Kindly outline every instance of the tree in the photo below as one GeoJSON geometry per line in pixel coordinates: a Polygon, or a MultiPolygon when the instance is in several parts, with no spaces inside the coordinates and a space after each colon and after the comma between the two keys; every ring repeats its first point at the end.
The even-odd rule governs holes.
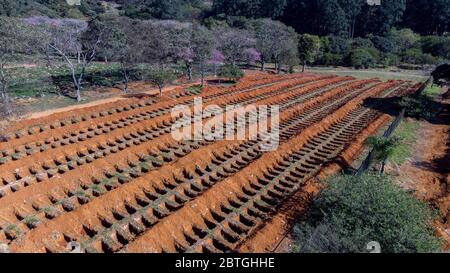
{"type": "Polygon", "coordinates": [[[285,26],[281,26],[280,28],[276,29],[277,30],[274,37],[273,36],[274,41],[278,41],[274,44],[274,48],[272,49],[273,59],[275,63],[275,68],[278,74],[279,72],[280,74],[283,64],[287,64],[291,66],[297,62],[298,62],[298,35],[293,28],[285,26]]]}
{"type": "MultiPolygon", "coordinates": [[[[358,18],[359,24],[361,28],[358,34],[364,36],[370,33],[377,35],[385,35],[389,30],[397,25],[402,19],[404,13],[406,9],[406,4],[407,0],[382,0],[382,5],[365,5],[361,14],[358,18]]],[[[416,20],[421,20],[421,18],[416,18],[416,20]]]]}
{"type": "Polygon", "coordinates": [[[213,13],[217,15],[224,14],[228,16],[243,16],[249,18],[272,18],[274,19],[279,17],[282,15],[287,3],[286,0],[213,0],[213,13]]]}
{"type": "Polygon", "coordinates": [[[369,49],[362,48],[358,48],[353,50],[352,50],[349,55],[349,65],[357,69],[373,67],[376,63],[376,60],[374,56],[367,50],[369,49]]]}
{"type": "Polygon", "coordinates": [[[143,53],[141,41],[137,38],[143,26],[137,21],[122,17],[116,17],[106,16],[104,17],[99,17],[97,24],[102,24],[97,28],[103,30],[103,37],[99,46],[98,56],[113,61],[120,63],[121,70],[123,77],[124,86],[123,91],[128,93],[128,86],[130,78],[130,73],[139,63],[143,53]]]}
{"type": "Polygon", "coordinates": [[[288,67],[287,72],[291,73],[294,71],[294,67],[298,65],[299,64],[299,60],[298,45],[299,41],[297,37],[297,36],[296,32],[295,35],[292,35],[291,38],[287,39],[282,43],[283,47],[283,49],[280,54],[279,56],[278,67],[278,72],[279,74],[283,65],[287,65],[288,67]]]}
{"type": "Polygon", "coordinates": [[[166,84],[171,83],[176,78],[173,72],[165,69],[152,69],[143,73],[143,79],[147,80],[155,84],[159,88],[160,96],[162,96],[162,91],[166,84]]]}
{"type": "Polygon", "coordinates": [[[320,51],[321,42],[319,37],[317,36],[312,35],[308,34],[304,34],[300,36],[299,43],[299,47],[298,45],[300,55],[300,59],[302,62],[302,72],[306,71],[305,70],[305,67],[307,62],[313,62],[319,53],[320,51]]]}
{"type": "Polygon", "coordinates": [[[383,174],[384,172],[386,161],[390,159],[393,155],[396,149],[400,143],[400,139],[396,137],[388,137],[390,138],[382,137],[371,137],[367,139],[367,141],[368,145],[373,149],[374,157],[375,161],[381,163],[380,173],[383,174]]]}
{"type": "Polygon", "coordinates": [[[434,0],[436,1],[431,1],[432,11],[431,15],[433,19],[432,20],[433,33],[437,34],[438,35],[442,35],[445,33],[450,31],[450,0],[434,0]]]}
{"type": "Polygon", "coordinates": [[[209,59],[208,63],[213,65],[214,73],[214,77],[217,77],[217,67],[218,65],[222,65],[225,59],[225,57],[222,52],[219,51],[215,49],[212,52],[212,54],[210,60],[209,59]]]}
{"type": "Polygon", "coordinates": [[[184,43],[189,36],[184,32],[189,26],[189,24],[166,20],[159,20],[157,21],[143,21],[141,30],[140,38],[143,48],[143,61],[149,63],[158,65],[162,69],[164,69],[166,64],[170,62],[175,62],[180,60],[179,55],[181,50],[185,48],[184,43]]]}
{"type": "Polygon", "coordinates": [[[445,33],[450,31],[450,0],[437,0],[433,1],[423,0],[416,0],[412,1],[407,1],[404,17],[401,26],[405,28],[409,28],[423,35],[442,35],[445,33]]]}
{"type": "Polygon", "coordinates": [[[411,48],[412,47],[418,42],[420,41],[420,36],[409,29],[403,29],[399,30],[395,29],[393,29],[387,34],[387,38],[391,40],[393,43],[395,47],[394,48],[394,52],[399,53],[406,50],[411,48]]]}
{"type": "Polygon", "coordinates": [[[11,76],[8,69],[8,65],[20,59],[20,54],[29,54],[32,50],[31,46],[38,46],[39,40],[33,35],[34,31],[18,20],[11,18],[0,17],[0,92],[0,100],[1,108],[0,110],[4,115],[9,116],[13,113],[8,87],[11,76]]]}
{"type": "Polygon", "coordinates": [[[238,82],[244,75],[243,71],[239,68],[235,66],[229,65],[225,65],[222,69],[219,75],[222,77],[226,78],[230,81],[238,82]]]}
{"type": "Polygon", "coordinates": [[[226,28],[218,28],[214,30],[214,34],[218,39],[218,49],[224,54],[226,62],[234,66],[239,62],[246,61],[246,50],[255,46],[256,42],[249,32],[245,30],[226,28]]]}
{"type": "Polygon", "coordinates": [[[259,61],[261,64],[261,71],[264,71],[265,63],[274,59],[278,63],[282,58],[285,63],[295,62],[297,58],[297,47],[296,45],[298,36],[293,29],[278,21],[274,21],[269,19],[258,19],[252,21],[250,30],[254,33],[256,41],[256,49],[259,53],[259,61]]]}
{"type": "Polygon", "coordinates": [[[163,26],[164,33],[167,37],[168,47],[168,57],[172,58],[174,62],[182,61],[186,68],[186,73],[190,82],[193,78],[192,74],[193,72],[194,55],[193,48],[194,47],[192,38],[193,36],[193,31],[192,24],[175,22],[166,22],[163,26]]]}
{"type": "Polygon", "coordinates": [[[0,102],[2,107],[1,112],[7,116],[11,115],[12,111],[10,104],[10,100],[8,92],[8,84],[9,78],[7,72],[7,64],[14,60],[14,56],[16,53],[17,48],[17,44],[20,40],[18,36],[18,29],[6,18],[0,17],[0,25],[2,26],[0,29],[0,97],[0,102]]]}
{"type": "Polygon", "coordinates": [[[70,70],[76,94],[77,101],[81,102],[81,95],[82,83],[86,70],[96,57],[103,37],[103,25],[96,19],[91,20],[88,25],[82,21],[67,19],[63,19],[52,23],[43,25],[41,34],[44,40],[47,41],[48,48],[51,50],[51,54],[61,58],[65,63],[67,68],[70,70]]]}
{"type": "Polygon", "coordinates": [[[133,0],[129,1],[117,1],[123,5],[124,15],[134,19],[140,19],[144,20],[153,19],[177,19],[180,7],[183,1],[181,0],[163,0],[165,1],[157,0],[133,0]]]}
{"type": "Polygon", "coordinates": [[[209,29],[198,24],[173,24],[171,28],[168,31],[170,38],[171,50],[176,61],[177,60],[181,60],[185,65],[188,78],[190,81],[194,78],[192,76],[193,64],[197,62],[200,66],[201,78],[202,86],[204,81],[204,76],[205,64],[211,56],[212,52],[216,47],[216,40],[209,29]]]}
{"type": "Polygon", "coordinates": [[[13,0],[15,1],[7,0],[0,0],[0,16],[9,16],[9,17],[21,15],[22,13],[26,11],[27,3],[28,5],[28,0],[13,0]]]}
{"type": "Polygon", "coordinates": [[[367,0],[339,0],[339,4],[345,13],[346,18],[347,30],[349,39],[350,38],[354,38],[355,32],[356,23],[359,16],[362,10],[363,6],[367,4],[367,0]]]}
{"type": "Polygon", "coordinates": [[[272,28],[274,25],[274,21],[267,19],[260,19],[252,21],[252,30],[255,34],[256,42],[256,48],[260,53],[261,71],[264,71],[265,67],[265,63],[271,59],[273,55],[273,49],[275,46],[276,41],[274,41],[274,37],[273,33],[274,29],[272,28]]]}
{"type": "Polygon", "coordinates": [[[205,65],[211,58],[216,47],[216,40],[213,35],[212,32],[205,27],[196,24],[193,25],[192,38],[191,36],[193,46],[192,50],[194,57],[194,61],[200,64],[201,69],[201,85],[204,86],[205,69],[205,65]]]}
{"type": "Polygon", "coordinates": [[[347,32],[346,15],[344,11],[337,0],[288,0],[286,9],[281,21],[286,24],[294,28],[299,33],[307,33],[322,36],[331,34],[338,35],[342,35],[347,32]]]}
{"type": "Polygon", "coordinates": [[[359,253],[368,252],[368,242],[375,241],[379,243],[382,253],[410,253],[441,252],[442,242],[434,234],[433,222],[436,217],[426,204],[418,200],[399,186],[390,177],[377,175],[349,176],[342,175],[329,179],[326,183],[326,187],[313,202],[304,222],[299,222],[295,227],[294,231],[296,251],[303,252],[334,253],[359,253]]]}

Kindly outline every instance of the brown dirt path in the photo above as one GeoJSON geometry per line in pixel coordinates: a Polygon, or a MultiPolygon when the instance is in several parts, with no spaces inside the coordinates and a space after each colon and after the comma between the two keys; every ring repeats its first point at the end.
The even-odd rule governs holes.
{"type": "MultiPolygon", "coordinates": [[[[65,112],[77,109],[80,109],[88,107],[100,105],[102,104],[114,102],[126,99],[123,95],[112,97],[113,98],[102,99],[94,101],[87,103],[73,105],[61,108],[53,109],[41,112],[34,113],[26,117],[29,119],[32,119],[44,117],[57,113],[65,112]]],[[[154,95],[159,93],[158,89],[149,85],[145,85],[146,90],[139,93],[146,93],[144,94],[154,95]]],[[[163,89],[163,93],[168,92],[180,86],[174,85],[175,86],[170,86],[163,89]]],[[[191,84],[183,85],[184,87],[188,87],[192,85],[199,84],[197,83],[193,83],[191,84]]],[[[142,89],[142,84],[136,84],[136,87],[142,89]]],[[[132,89],[133,84],[131,84],[132,89]]]]}
{"type": "Polygon", "coordinates": [[[397,179],[403,187],[414,191],[417,197],[429,203],[439,211],[441,215],[441,221],[436,223],[437,232],[447,243],[447,249],[450,249],[450,95],[450,89],[439,100],[443,105],[443,110],[439,115],[435,121],[429,122],[424,121],[420,123],[417,140],[415,144],[413,156],[404,164],[396,170],[397,179]]]}

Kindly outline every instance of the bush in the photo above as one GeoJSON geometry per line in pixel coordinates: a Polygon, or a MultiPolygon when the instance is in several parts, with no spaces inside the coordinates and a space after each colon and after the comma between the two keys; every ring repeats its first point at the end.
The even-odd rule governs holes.
{"type": "Polygon", "coordinates": [[[324,53],[318,58],[319,59],[315,62],[320,65],[334,66],[339,65],[342,63],[343,57],[342,55],[330,53],[324,53]]]}
{"type": "Polygon", "coordinates": [[[423,53],[420,49],[413,48],[413,49],[406,50],[406,51],[402,53],[402,61],[407,63],[414,64],[434,64],[440,61],[439,60],[439,59],[427,53],[423,53]]]}
{"type": "Polygon", "coordinates": [[[220,77],[223,77],[228,79],[231,81],[237,82],[239,80],[244,76],[244,73],[243,72],[239,67],[230,65],[225,65],[221,70],[219,74],[220,77]]]}
{"type": "Polygon", "coordinates": [[[334,53],[332,54],[346,55],[348,54],[351,48],[349,40],[338,36],[328,36],[323,38],[322,37],[322,42],[324,45],[324,50],[327,52],[334,53]]]}
{"type": "Polygon", "coordinates": [[[365,49],[373,58],[376,63],[378,63],[379,62],[381,58],[381,54],[379,50],[375,48],[371,47],[373,48],[365,48],[365,49]]]}
{"type": "Polygon", "coordinates": [[[381,57],[382,63],[385,67],[390,66],[396,66],[400,64],[400,59],[396,54],[388,53],[386,54],[385,54],[381,57]]]}
{"type": "Polygon", "coordinates": [[[367,176],[339,176],[329,180],[327,186],[313,203],[307,222],[297,224],[294,230],[296,241],[295,251],[304,252],[354,252],[367,252],[367,244],[372,241],[378,242],[381,247],[381,252],[394,253],[439,252],[441,245],[440,240],[434,236],[432,222],[435,216],[426,205],[399,187],[388,176],[367,176]]]}
{"type": "Polygon", "coordinates": [[[374,45],[371,40],[358,37],[358,38],[353,39],[351,42],[352,48],[356,49],[357,48],[370,48],[374,47],[374,45]]]}
{"type": "Polygon", "coordinates": [[[416,64],[420,64],[421,62],[421,58],[422,52],[418,49],[408,49],[410,50],[406,50],[403,54],[402,52],[402,61],[407,63],[416,64]]]}
{"type": "Polygon", "coordinates": [[[404,97],[400,100],[399,105],[405,109],[406,116],[418,119],[431,120],[438,114],[441,109],[441,106],[426,95],[410,95],[404,97]]]}
{"type": "Polygon", "coordinates": [[[366,49],[365,49],[359,48],[361,49],[356,49],[352,50],[349,56],[349,65],[357,69],[363,69],[373,67],[377,62],[375,57],[366,49]]]}
{"type": "Polygon", "coordinates": [[[395,47],[395,48],[394,52],[397,53],[402,52],[413,47],[420,40],[420,36],[409,29],[403,29],[399,30],[393,29],[387,34],[386,38],[390,40],[394,43],[395,47]]]}
{"type": "Polygon", "coordinates": [[[440,57],[446,59],[450,59],[450,37],[428,36],[421,38],[421,42],[420,42],[422,49],[424,53],[428,53],[436,57],[440,57]]]}
{"type": "Polygon", "coordinates": [[[390,53],[394,51],[395,49],[395,44],[390,40],[384,37],[378,36],[373,36],[371,39],[371,40],[375,47],[376,48],[382,52],[386,53],[390,53]]]}
{"type": "Polygon", "coordinates": [[[177,77],[176,73],[173,72],[175,71],[163,69],[148,69],[150,70],[143,71],[142,74],[142,79],[149,81],[156,85],[159,89],[160,95],[162,95],[162,89],[166,86],[164,85],[169,84],[173,82],[177,77]]]}

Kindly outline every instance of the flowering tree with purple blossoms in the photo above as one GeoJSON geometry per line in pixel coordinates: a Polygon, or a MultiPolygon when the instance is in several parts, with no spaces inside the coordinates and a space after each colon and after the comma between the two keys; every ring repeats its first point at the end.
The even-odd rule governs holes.
{"type": "Polygon", "coordinates": [[[217,77],[217,67],[218,65],[222,65],[224,63],[225,57],[223,54],[223,53],[216,49],[215,48],[212,52],[211,58],[208,62],[208,63],[213,65],[214,73],[214,77],[217,77]]]}
{"type": "Polygon", "coordinates": [[[215,30],[219,45],[218,49],[224,54],[226,62],[234,66],[239,62],[246,62],[248,55],[246,54],[247,50],[256,46],[256,40],[254,39],[249,31],[239,29],[225,28],[221,27],[216,29],[215,30]]]}
{"type": "Polygon", "coordinates": [[[255,65],[257,63],[261,61],[261,53],[259,52],[254,48],[249,48],[245,50],[244,50],[243,54],[244,54],[246,62],[251,65],[255,65]]]}

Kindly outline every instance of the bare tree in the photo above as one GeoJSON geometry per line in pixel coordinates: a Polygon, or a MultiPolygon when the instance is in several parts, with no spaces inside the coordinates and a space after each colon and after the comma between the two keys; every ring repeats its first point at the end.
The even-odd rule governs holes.
{"type": "Polygon", "coordinates": [[[186,69],[186,73],[189,81],[192,81],[193,77],[194,52],[193,31],[192,24],[175,22],[173,21],[168,21],[164,24],[164,28],[169,38],[169,53],[174,62],[182,61],[186,69]]]}
{"type": "Polygon", "coordinates": [[[159,89],[160,96],[162,96],[163,88],[168,84],[172,82],[176,77],[176,75],[171,71],[164,69],[151,69],[143,73],[143,76],[144,80],[147,80],[156,85],[159,89]]]}
{"type": "Polygon", "coordinates": [[[216,38],[218,36],[218,48],[224,55],[227,62],[234,66],[239,62],[246,61],[247,57],[246,52],[247,49],[252,48],[256,45],[256,40],[252,37],[251,33],[245,30],[226,28],[221,27],[214,30],[216,38]]]}
{"type": "Polygon", "coordinates": [[[170,31],[175,25],[179,24],[179,22],[167,20],[163,21],[144,21],[142,30],[141,28],[140,41],[141,45],[144,49],[142,57],[144,62],[158,65],[160,69],[165,69],[165,64],[166,64],[175,60],[174,40],[172,38],[170,31]]]}
{"type": "Polygon", "coordinates": [[[46,36],[47,44],[51,54],[60,57],[64,62],[70,71],[76,94],[76,98],[79,103],[81,100],[82,81],[88,67],[96,58],[103,36],[103,32],[102,25],[95,20],[90,21],[88,25],[84,22],[78,20],[64,19],[44,25],[42,29],[42,36],[46,36]]]}
{"type": "Polygon", "coordinates": [[[276,46],[279,42],[276,38],[277,38],[277,32],[279,28],[275,21],[268,19],[260,19],[252,21],[251,30],[255,33],[256,43],[256,48],[260,53],[260,57],[261,71],[264,71],[265,67],[265,63],[270,61],[273,57],[276,46]]]}
{"type": "Polygon", "coordinates": [[[205,64],[212,54],[213,49],[216,47],[216,41],[210,30],[198,24],[182,23],[177,23],[170,21],[171,23],[166,23],[165,28],[169,37],[170,43],[169,41],[170,48],[169,52],[175,62],[182,61],[185,65],[188,78],[191,82],[193,78],[193,66],[195,62],[200,65],[201,79],[203,86],[204,78],[205,64]]]}
{"type": "Polygon", "coordinates": [[[130,79],[130,73],[141,61],[143,54],[143,48],[144,48],[138,38],[143,26],[141,21],[133,20],[122,17],[111,17],[107,16],[105,17],[100,17],[99,24],[102,24],[101,28],[103,32],[103,38],[99,48],[98,55],[119,63],[120,65],[124,84],[123,91],[128,93],[128,87],[130,79]]]}
{"type": "Polygon", "coordinates": [[[295,30],[290,27],[284,26],[285,27],[280,27],[273,38],[274,40],[279,42],[274,44],[273,52],[273,56],[275,63],[276,72],[280,73],[283,63],[289,63],[289,65],[292,65],[292,61],[298,61],[298,55],[297,51],[298,47],[298,35],[295,30]]]}
{"type": "Polygon", "coordinates": [[[216,40],[212,32],[205,27],[196,24],[192,26],[192,42],[193,46],[194,60],[200,64],[201,80],[201,85],[204,86],[205,70],[205,65],[211,58],[216,47],[217,47],[216,40]]]}
{"type": "Polygon", "coordinates": [[[210,59],[209,58],[208,63],[213,65],[214,73],[214,77],[217,77],[217,67],[218,65],[222,65],[225,59],[225,58],[222,52],[218,51],[217,49],[213,49],[210,59]]]}

